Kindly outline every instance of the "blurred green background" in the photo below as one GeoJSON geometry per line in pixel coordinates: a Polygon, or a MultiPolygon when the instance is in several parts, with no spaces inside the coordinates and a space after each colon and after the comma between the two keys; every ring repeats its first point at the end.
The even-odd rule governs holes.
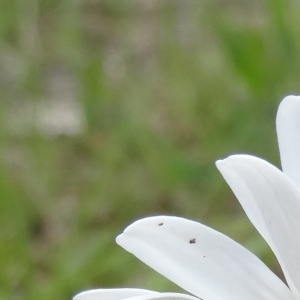
{"type": "Polygon", "coordinates": [[[143,0],[138,1],[56,0],[0,0],[0,136],[0,299],[70,299],[78,291],[97,287],[130,286],[150,288],[162,291],[177,288],[116,245],[115,236],[134,220],[146,216],[160,214],[177,215],[201,221],[229,235],[251,249],[280,274],[276,261],[245,216],[235,198],[214,166],[214,161],[233,153],[253,153],[279,166],[279,159],[275,130],[275,115],[279,101],[287,94],[300,94],[300,17],[300,5],[299,1],[269,0],[236,1],[232,0],[173,1],[143,0]]]}

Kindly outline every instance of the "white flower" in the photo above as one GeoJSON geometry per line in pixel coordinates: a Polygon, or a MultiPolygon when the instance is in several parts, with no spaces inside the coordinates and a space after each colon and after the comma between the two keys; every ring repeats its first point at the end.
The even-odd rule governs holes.
{"type": "Polygon", "coordinates": [[[226,236],[202,224],[182,218],[166,216],[159,216],[142,219],[129,226],[117,239],[117,243],[148,265],[193,295],[174,293],[161,293],[139,289],[103,289],[87,291],[75,296],[74,300],[150,300],[154,299],[169,300],[189,299],[218,300],[291,300],[300,299],[300,147],[300,97],[287,96],[280,105],[277,117],[277,129],[283,172],[267,162],[254,156],[246,155],[235,155],[216,162],[218,168],[237,197],[249,218],[273,250],[283,270],[288,286],[284,283],[261,261],[257,257],[242,246],[226,236]]]}

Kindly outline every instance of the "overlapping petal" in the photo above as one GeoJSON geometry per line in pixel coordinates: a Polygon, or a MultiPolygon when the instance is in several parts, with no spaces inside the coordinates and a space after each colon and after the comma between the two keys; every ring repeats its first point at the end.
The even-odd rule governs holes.
{"type": "Polygon", "coordinates": [[[158,216],[139,220],[128,227],[117,239],[118,244],[160,273],[189,292],[206,300],[289,300],[293,299],[290,291],[282,281],[277,277],[254,255],[246,249],[226,236],[206,226],[196,222],[176,217],[158,216]]]}
{"type": "Polygon", "coordinates": [[[298,187],[300,189],[300,96],[289,96],[284,98],[279,107],[277,115],[276,123],[278,139],[282,167],[284,172],[298,187]]]}
{"type": "Polygon", "coordinates": [[[278,169],[264,160],[248,155],[235,155],[216,163],[218,168],[240,202],[249,218],[260,233],[265,239],[272,249],[276,256],[282,268],[289,286],[296,295],[300,292],[300,237],[299,233],[300,223],[300,194],[298,189],[289,178],[278,169]]]}

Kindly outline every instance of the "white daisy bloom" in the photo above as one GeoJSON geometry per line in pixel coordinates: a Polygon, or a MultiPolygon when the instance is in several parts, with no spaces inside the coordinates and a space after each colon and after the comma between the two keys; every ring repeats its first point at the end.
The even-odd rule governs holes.
{"type": "Polygon", "coordinates": [[[288,285],[280,279],[258,258],[245,248],[228,237],[200,223],[177,217],[163,216],[150,217],[139,220],[130,225],[117,239],[118,244],[158,272],[194,296],[177,293],[162,293],[139,289],[99,289],[83,292],[74,297],[74,300],[194,300],[202,299],[207,300],[300,300],[300,226],[300,97],[288,96],[280,104],[277,116],[277,131],[283,172],[264,160],[251,155],[234,155],[216,162],[218,168],[238,199],[252,223],[267,242],[275,254],[281,266],[288,285]]]}

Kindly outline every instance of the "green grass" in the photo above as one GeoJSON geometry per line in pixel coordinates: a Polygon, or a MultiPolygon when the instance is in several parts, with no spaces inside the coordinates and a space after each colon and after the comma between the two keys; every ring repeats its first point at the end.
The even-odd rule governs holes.
{"type": "Polygon", "coordinates": [[[114,242],[115,237],[130,222],[144,216],[158,214],[178,215],[201,221],[228,234],[249,247],[279,272],[273,256],[254,230],[214,166],[214,161],[233,153],[254,153],[279,166],[279,160],[275,131],[275,115],[279,101],[286,95],[300,93],[299,50],[300,6],[297,2],[279,0],[269,1],[136,1],[2,0],[0,6],[0,139],[0,299],[70,299],[77,291],[94,287],[135,286],[163,290],[175,287],[121,249],[114,242]],[[67,117],[68,111],[77,113],[75,126],[67,117]],[[60,111],[61,102],[67,109],[61,117],[54,114],[60,111]],[[49,117],[52,113],[56,116],[50,122],[49,117]]]}

